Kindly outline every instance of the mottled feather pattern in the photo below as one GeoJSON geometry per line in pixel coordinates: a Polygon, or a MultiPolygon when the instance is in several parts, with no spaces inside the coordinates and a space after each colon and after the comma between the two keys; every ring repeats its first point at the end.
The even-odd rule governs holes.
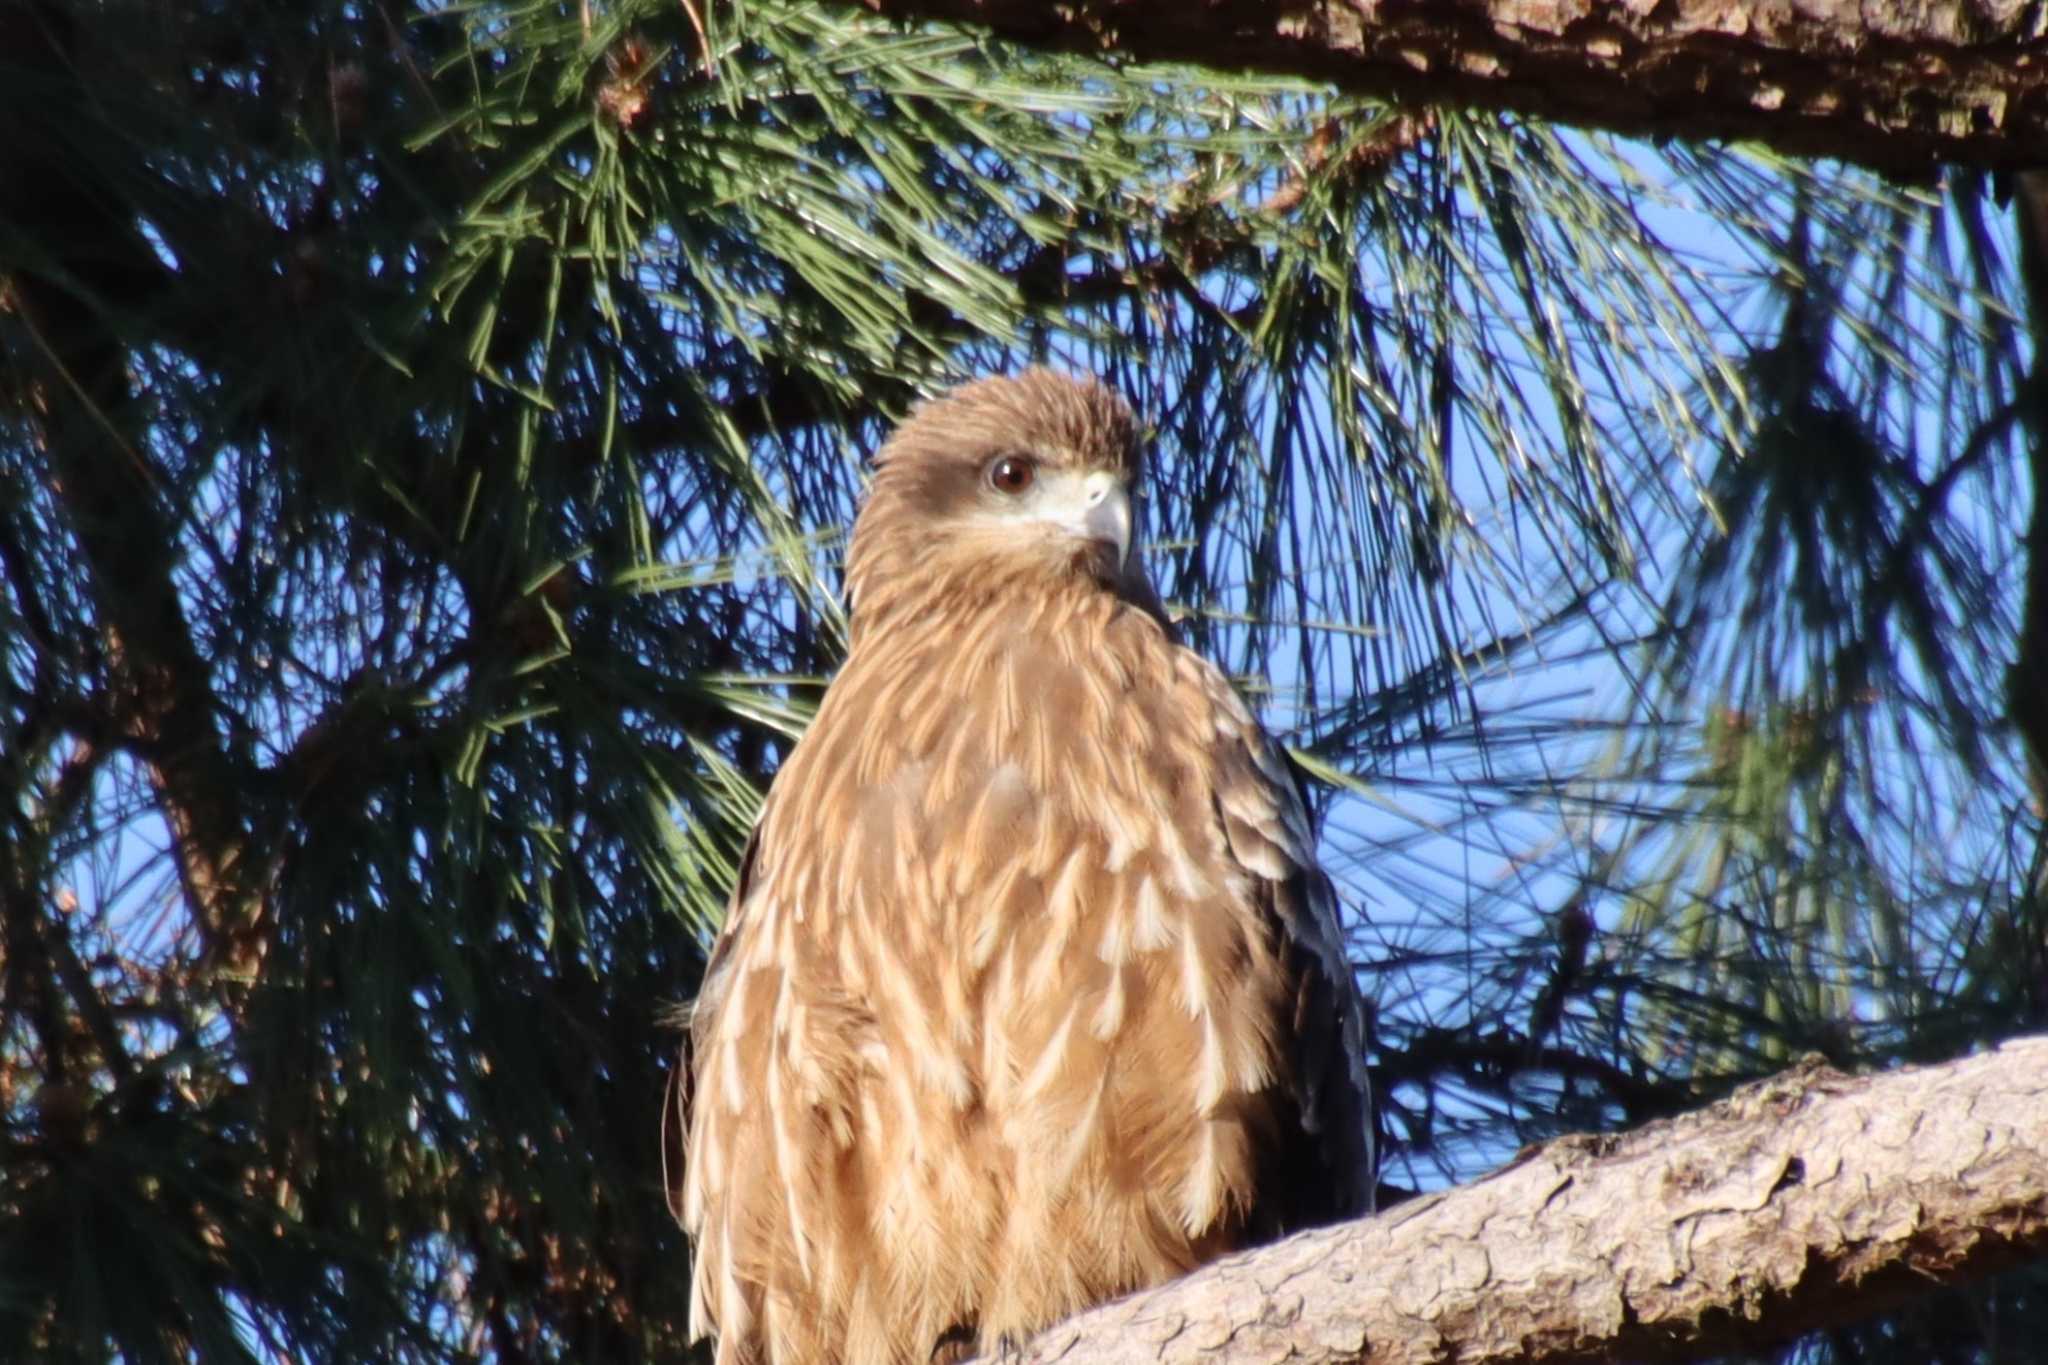
{"type": "Polygon", "coordinates": [[[692,1332],[716,1334],[720,1362],[907,1362],[1018,1338],[1094,1302],[1176,1275],[1235,1247],[1362,1209],[1370,1189],[1359,1012],[1328,883],[1315,868],[1311,828],[1285,763],[1218,670],[1171,639],[1149,593],[1083,553],[1008,553],[978,528],[937,535],[962,492],[925,465],[1020,446],[1054,459],[1135,465],[1128,414],[1106,390],[1034,371],[927,406],[886,449],[849,558],[855,642],[813,725],[776,778],[691,1024],[692,1096],[679,1211],[695,1245],[692,1332]]]}

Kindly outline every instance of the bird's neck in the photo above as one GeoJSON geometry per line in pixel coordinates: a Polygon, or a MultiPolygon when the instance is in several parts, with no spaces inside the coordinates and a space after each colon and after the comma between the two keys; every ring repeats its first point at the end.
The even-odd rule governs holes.
{"type": "Polygon", "coordinates": [[[1128,600],[1117,581],[1105,579],[1086,564],[1009,563],[982,558],[950,564],[941,559],[914,566],[863,565],[870,571],[848,582],[852,599],[851,648],[902,633],[925,634],[936,629],[951,632],[970,630],[994,620],[1020,626],[1033,621],[1053,630],[1078,620],[1107,619],[1123,606],[1134,605],[1156,614],[1156,596],[1149,602],[1128,600]]]}

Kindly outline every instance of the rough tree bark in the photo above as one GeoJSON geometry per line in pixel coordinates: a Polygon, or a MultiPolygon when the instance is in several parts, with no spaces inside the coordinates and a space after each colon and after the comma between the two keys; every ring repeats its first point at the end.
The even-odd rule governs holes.
{"type": "Polygon", "coordinates": [[[2048,16],[2026,0],[1938,0],[1898,5],[1829,0],[1308,0],[1286,5],[1256,0],[1079,0],[859,0],[875,12],[905,19],[943,18],[984,25],[1007,37],[1058,49],[1302,75],[1388,98],[1500,109],[1642,137],[1753,139],[1788,153],[1856,161],[1899,175],[1924,175],[1943,162],[1999,169],[2048,164],[2048,16]]]}
{"type": "Polygon", "coordinates": [[[1165,1362],[1369,1362],[1373,1365],[1590,1362],[1617,1359],[1672,1360],[1767,1345],[1822,1326],[1855,1320],[1937,1285],[1961,1283],[2048,1252],[2048,1038],[2032,1038],[1946,1065],[1856,1077],[1805,1064],[1701,1111],[1610,1137],[1568,1137],[1524,1153],[1505,1169],[1467,1186],[1409,1201],[1374,1218],[1310,1233],[1224,1261],[1184,1279],[1093,1311],[1045,1333],[1005,1365],[1161,1365],[1165,1362]]]}

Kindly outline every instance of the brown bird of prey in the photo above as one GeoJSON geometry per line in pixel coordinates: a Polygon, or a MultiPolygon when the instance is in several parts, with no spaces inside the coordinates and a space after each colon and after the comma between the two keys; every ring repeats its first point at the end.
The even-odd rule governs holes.
{"type": "Polygon", "coordinates": [[[677,1210],[694,1243],[692,1335],[715,1335],[720,1365],[928,1362],[999,1349],[1096,1302],[1176,1276],[1234,1249],[1365,1210],[1372,1180],[1359,999],[1291,768],[1216,667],[1174,641],[1131,547],[1139,454],[1131,412],[1108,388],[1039,370],[969,384],[920,408],[883,447],[848,549],[851,652],[767,798],[691,1019],[688,1125],[677,1210]]]}

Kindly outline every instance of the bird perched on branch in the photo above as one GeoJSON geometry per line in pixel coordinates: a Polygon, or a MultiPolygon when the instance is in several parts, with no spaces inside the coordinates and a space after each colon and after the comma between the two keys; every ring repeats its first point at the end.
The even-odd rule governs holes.
{"type": "Polygon", "coordinates": [[[1215,666],[1175,642],[1131,546],[1139,455],[1131,412],[1109,389],[1037,369],[968,385],[921,407],[883,447],[848,550],[851,652],[769,794],[691,1019],[685,1149],[676,1208],[694,1243],[692,1335],[715,1334],[720,1365],[950,1361],[997,1348],[1099,1301],[1176,1276],[1227,1251],[1365,1210],[1373,1181],[1359,1000],[1307,816],[1287,763],[1215,666]]]}

